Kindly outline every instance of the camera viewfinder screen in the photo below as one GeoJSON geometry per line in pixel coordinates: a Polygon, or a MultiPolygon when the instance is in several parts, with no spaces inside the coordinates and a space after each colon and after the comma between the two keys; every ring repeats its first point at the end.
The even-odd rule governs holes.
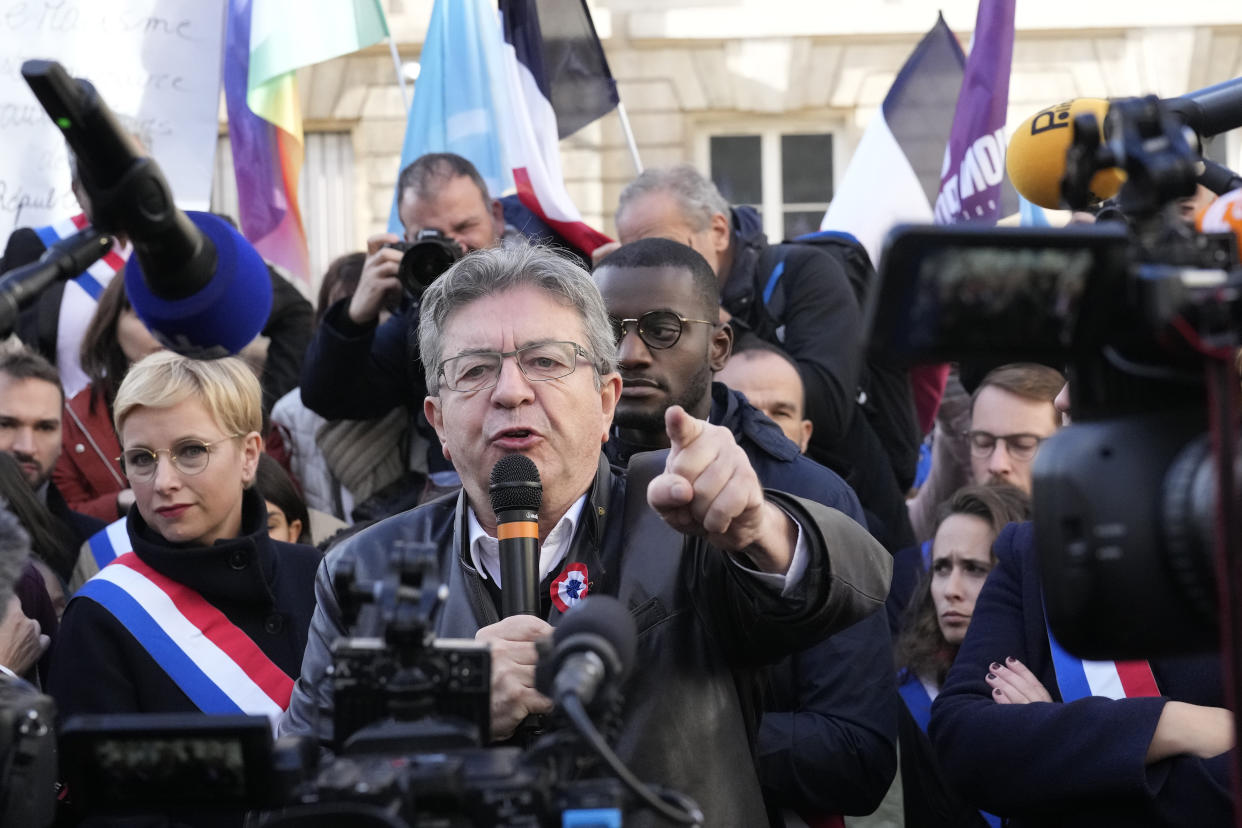
{"type": "Polygon", "coordinates": [[[1125,264],[1113,235],[1044,230],[1040,235],[1024,230],[964,230],[918,228],[894,238],[885,256],[879,306],[873,309],[872,346],[907,361],[943,360],[1012,354],[1054,356],[1067,354],[1073,343],[1088,289],[1102,286],[1098,280],[1114,277],[1125,264]]]}

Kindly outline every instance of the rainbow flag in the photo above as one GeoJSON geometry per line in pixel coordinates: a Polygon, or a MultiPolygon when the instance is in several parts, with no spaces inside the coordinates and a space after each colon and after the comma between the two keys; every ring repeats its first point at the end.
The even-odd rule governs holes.
{"type": "Polygon", "coordinates": [[[224,83],[242,233],[264,257],[309,283],[309,254],[298,202],[298,180],[305,152],[295,75],[296,69],[361,49],[389,36],[380,0],[230,0],[226,34],[224,83]]]}

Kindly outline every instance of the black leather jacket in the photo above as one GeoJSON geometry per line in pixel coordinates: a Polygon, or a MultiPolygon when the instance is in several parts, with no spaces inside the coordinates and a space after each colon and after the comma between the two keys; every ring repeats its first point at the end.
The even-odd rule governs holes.
{"type": "MultiPolygon", "coordinates": [[[[586,564],[590,592],[614,595],[631,608],[639,631],[637,667],[626,683],[623,724],[613,747],[638,777],[687,793],[702,806],[708,825],[752,828],[767,822],[751,749],[757,712],[749,696],[753,668],[805,647],[867,616],[883,603],[891,568],[890,555],[855,521],[825,506],[771,491],[768,496],[799,522],[810,554],[807,570],[791,595],[783,597],[703,541],[673,532],[646,503],[645,482],[663,469],[665,452],[635,455],[626,474],[611,469],[602,456],[566,561],[586,564]],[[636,495],[626,498],[628,477],[636,495]]],[[[498,620],[497,609],[468,555],[465,498],[458,493],[380,522],[346,541],[328,555],[316,578],[317,605],[302,671],[279,733],[317,733],[322,740],[330,737],[331,683],[321,681],[330,660],[330,643],[344,631],[330,573],[354,561],[358,579],[379,578],[395,541],[428,541],[440,548],[441,580],[449,586],[449,596],[436,618],[437,636],[472,638],[477,630],[498,620]]],[[[626,825],[657,824],[648,814],[638,813],[626,825]]],[[[549,622],[555,624],[561,614],[553,608],[549,622]]]]}

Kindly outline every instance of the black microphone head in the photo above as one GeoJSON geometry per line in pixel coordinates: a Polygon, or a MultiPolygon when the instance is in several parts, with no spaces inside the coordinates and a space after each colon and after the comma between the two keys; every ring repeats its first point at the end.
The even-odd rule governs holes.
{"type": "Polygon", "coordinates": [[[27,227],[20,227],[13,231],[6,244],[2,259],[0,259],[0,273],[8,271],[39,260],[48,249],[34,229],[27,227]]]}
{"type": "Polygon", "coordinates": [[[542,488],[540,476],[537,468],[531,459],[521,454],[509,454],[497,461],[491,472],[489,494],[494,514],[513,510],[538,511],[542,501],[542,488]]]}
{"type": "Polygon", "coordinates": [[[548,696],[555,696],[554,686],[558,674],[568,658],[576,653],[589,652],[597,655],[606,672],[605,678],[616,685],[628,675],[636,660],[637,640],[636,626],[632,615],[617,598],[607,595],[589,595],[565,613],[556,627],[550,642],[540,644],[540,656],[536,671],[536,689],[548,696]]]}

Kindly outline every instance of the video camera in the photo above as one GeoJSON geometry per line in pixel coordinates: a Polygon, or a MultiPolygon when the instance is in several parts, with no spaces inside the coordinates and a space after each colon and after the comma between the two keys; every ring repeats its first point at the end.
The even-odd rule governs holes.
{"type": "Polygon", "coordinates": [[[351,635],[335,642],[329,679],[334,689],[333,755],[320,761],[318,744],[307,736],[274,740],[266,717],[181,715],[76,717],[65,724],[61,740],[64,772],[74,807],[82,813],[123,815],[251,812],[247,825],[289,828],[335,824],[390,826],[621,826],[624,812],[645,804],[695,825],[698,807],[674,792],[652,793],[623,768],[600,734],[614,731],[621,708],[621,681],[634,660],[636,634],[630,613],[615,599],[596,595],[565,615],[552,640],[541,642],[537,684],[559,707],[528,749],[512,746],[488,747],[490,654],[475,641],[435,640],[430,620],[448,592],[439,582],[435,546],[411,542],[391,548],[384,577],[369,583],[348,569],[338,572],[334,583],[351,635]],[[598,729],[587,716],[588,709],[602,723],[598,729]]]}
{"type": "Polygon", "coordinates": [[[1197,235],[1170,207],[1196,190],[1197,141],[1159,100],[1151,97],[1111,102],[1102,139],[1094,115],[1076,117],[1061,191],[1072,208],[1086,209],[1091,178],[1102,169],[1121,166],[1128,176],[1117,201],[1126,222],[1056,228],[901,227],[890,236],[867,310],[871,349],[908,363],[980,360],[1033,361],[1068,367],[1074,423],[1042,445],[1033,469],[1035,537],[1044,577],[1046,613],[1053,631],[1065,648],[1087,658],[1131,658],[1214,649],[1219,644],[1216,557],[1231,582],[1239,562],[1236,461],[1238,376],[1232,367],[1242,313],[1242,272],[1233,235],[1197,235]]]}

